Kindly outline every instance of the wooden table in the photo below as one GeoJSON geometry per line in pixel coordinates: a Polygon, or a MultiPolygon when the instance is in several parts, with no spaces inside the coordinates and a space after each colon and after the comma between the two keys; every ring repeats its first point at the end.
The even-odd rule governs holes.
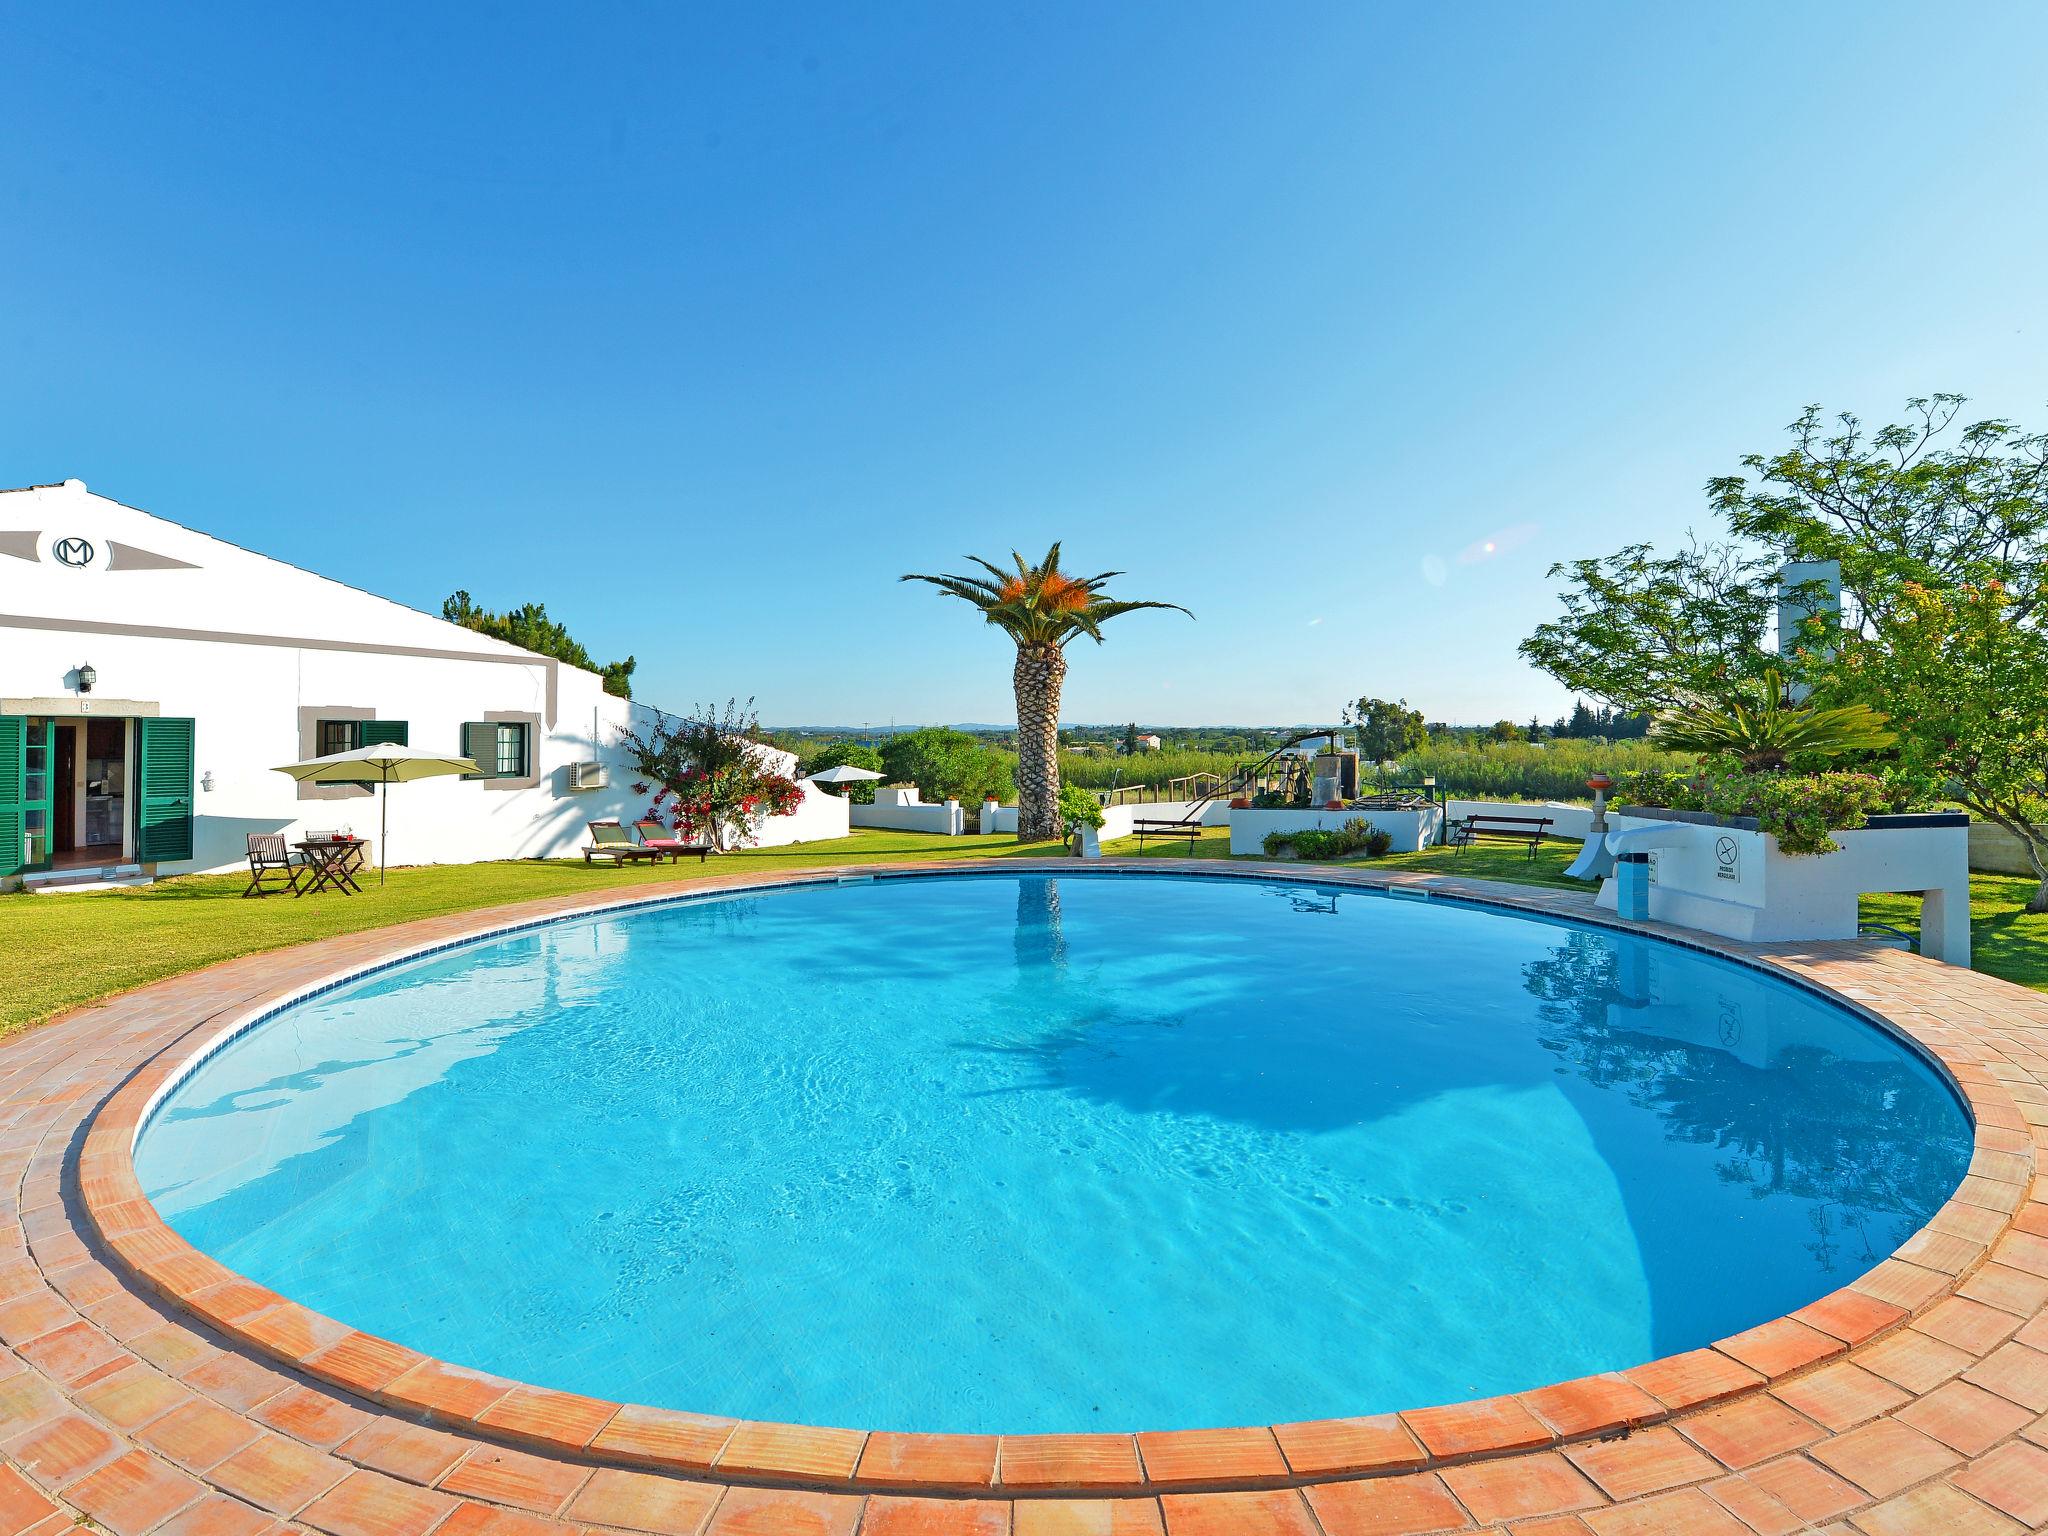
{"type": "Polygon", "coordinates": [[[313,878],[303,893],[310,894],[326,887],[347,893],[361,893],[352,873],[362,866],[366,844],[361,839],[301,840],[294,845],[301,853],[313,878]]]}

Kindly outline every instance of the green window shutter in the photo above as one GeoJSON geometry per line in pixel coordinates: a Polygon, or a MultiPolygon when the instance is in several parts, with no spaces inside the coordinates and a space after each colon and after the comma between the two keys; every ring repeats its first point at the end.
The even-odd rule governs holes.
{"type": "Polygon", "coordinates": [[[409,746],[409,722],[400,720],[369,720],[360,723],[359,745],[397,744],[409,746]]]}
{"type": "Polygon", "coordinates": [[[492,776],[494,769],[494,756],[489,762],[477,754],[488,747],[494,754],[495,746],[494,728],[490,724],[482,722],[466,722],[460,727],[459,756],[477,763],[482,772],[475,774],[462,774],[461,778],[467,780],[492,776]]]}
{"type": "Polygon", "coordinates": [[[23,823],[24,763],[28,721],[22,716],[0,716],[0,877],[20,873],[24,863],[24,827],[23,823]]]}
{"type": "Polygon", "coordinates": [[[137,772],[136,855],[141,862],[169,862],[193,858],[195,726],[190,718],[143,718],[138,721],[139,743],[137,772]]]}

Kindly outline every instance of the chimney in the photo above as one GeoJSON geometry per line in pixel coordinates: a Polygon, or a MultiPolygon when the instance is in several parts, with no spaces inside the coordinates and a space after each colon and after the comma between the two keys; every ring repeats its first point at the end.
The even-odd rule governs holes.
{"type": "MultiPolygon", "coordinates": [[[[1780,570],[1776,628],[1778,654],[1788,655],[1796,643],[1801,626],[1814,617],[1830,619],[1830,628],[1839,628],[1842,614],[1841,571],[1839,560],[1788,560],[1780,570]]],[[[1794,704],[1803,701],[1811,689],[1802,684],[1793,684],[1789,693],[1794,704]]]]}

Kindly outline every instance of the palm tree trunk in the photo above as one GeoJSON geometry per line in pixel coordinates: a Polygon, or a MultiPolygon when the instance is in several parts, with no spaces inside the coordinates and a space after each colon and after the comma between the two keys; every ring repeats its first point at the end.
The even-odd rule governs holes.
{"type": "Polygon", "coordinates": [[[1066,660],[1063,649],[1057,644],[1019,646],[1013,676],[1019,735],[1019,838],[1024,841],[1048,840],[1060,835],[1057,725],[1066,660]]]}

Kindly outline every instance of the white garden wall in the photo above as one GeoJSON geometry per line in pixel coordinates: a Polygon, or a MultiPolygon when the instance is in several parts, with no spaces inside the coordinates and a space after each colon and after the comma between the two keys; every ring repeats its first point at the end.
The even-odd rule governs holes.
{"type": "Polygon", "coordinates": [[[850,804],[850,820],[852,826],[927,833],[946,836],[960,836],[964,828],[964,812],[957,802],[949,800],[939,804],[924,804],[915,785],[892,786],[877,785],[874,803],[870,805],[850,804]]]}
{"type": "Polygon", "coordinates": [[[1436,842],[1442,827],[1442,812],[1436,806],[1413,810],[1234,809],[1229,812],[1230,852],[1234,855],[1263,854],[1265,837],[1274,832],[1292,832],[1311,829],[1339,830],[1352,820],[1362,820],[1375,829],[1386,831],[1393,839],[1392,852],[1416,852],[1436,842]]]}
{"type": "MultiPolygon", "coordinates": [[[[1864,894],[1901,892],[1923,894],[1922,952],[1964,966],[1970,955],[1968,827],[1959,819],[1952,825],[1898,825],[1833,833],[1840,849],[1824,855],[1788,856],[1770,834],[1714,824],[1615,814],[1611,823],[1615,830],[1653,825],[1666,830],[1650,854],[1649,917],[1734,938],[1759,942],[1854,938],[1859,927],[1858,898],[1864,894]]],[[[1606,909],[1617,910],[1618,882],[1612,875],[1604,880],[1597,901],[1606,909]]]]}
{"type": "Polygon", "coordinates": [[[1550,817],[1553,823],[1546,831],[1551,835],[1582,842],[1589,834],[1592,816],[1591,807],[1554,802],[1500,802],[1465,799],[1452,799],[1447,802],[1449,819],[1454,822],[1471,815],[1489,816],[1550,817]]]}
{"type": "MultiPolygon", "coordinates": [[[[1153,803],[1127,804],[1105,807],[1105,824],[1099,835],[1103,841],[1131,835],[1135,820],[1176,821],[1186,819],[1195,809],[1195,801],[1163,801],[1153,803]]],[[[1014,805],[991,807],[986,801],[981,810],[980,823],[982,832],[1015,834],[1018,826],[1018,807],[1014,805]]],[[[1229,809],[1227,801],[1218,799],[1206,802],[1202,807],[1201,826],[1219,826],[1228,825],[1229,809]]]]}

